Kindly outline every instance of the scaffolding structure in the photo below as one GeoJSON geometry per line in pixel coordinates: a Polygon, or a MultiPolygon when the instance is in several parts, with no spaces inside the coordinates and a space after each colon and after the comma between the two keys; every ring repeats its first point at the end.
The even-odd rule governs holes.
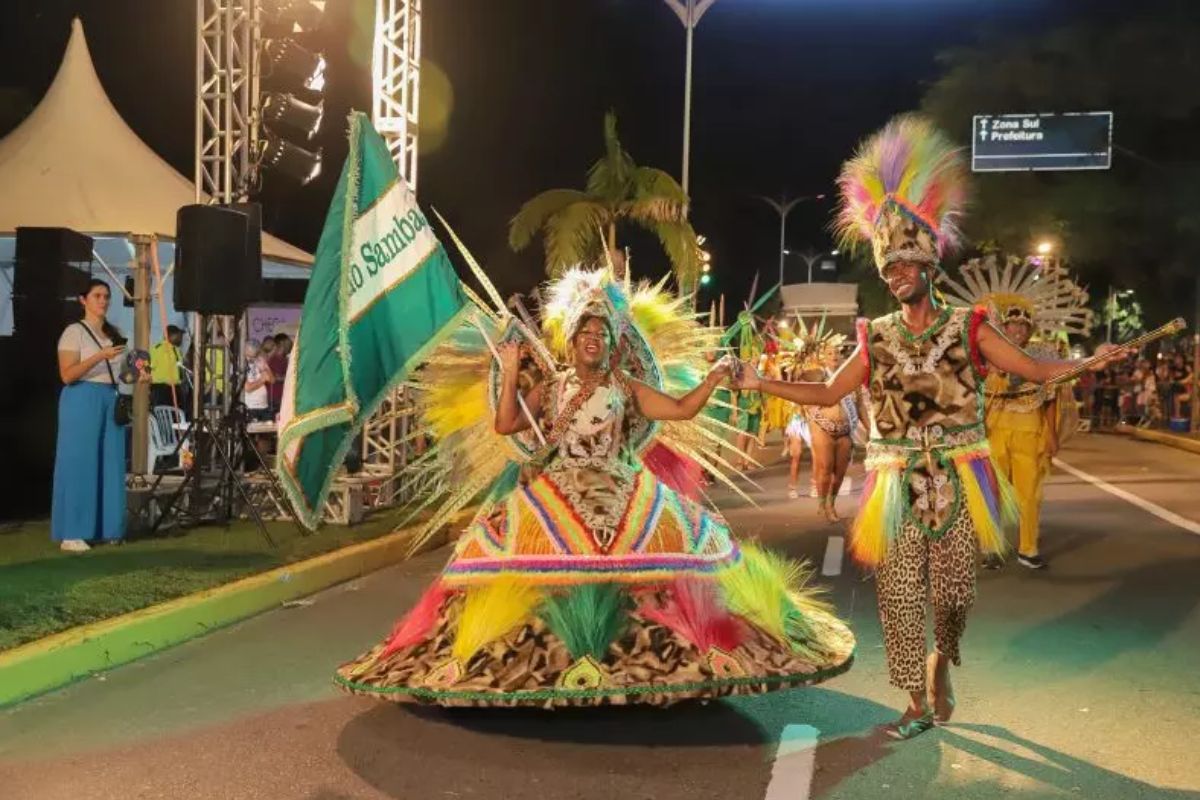
{"type": "Polygon", "coordinates": [[[258,129],[258,49],[257,0],[196,0],[197,16],[195,150],[195,202],[233,203],[246,196],[255,178],[258,129]]]}
{"type": "MultiPolygon", "coordinates": [[[[372,119],[374,126],[384,139],[402,177],[415,193],[417,185],[417,156],[419,108],[421,0],[377,0],[373,48],[373,85],[372,119]]],[[[382,404],[374,416],[365,423],[362,433],[363,470],[379,479],[379,488],[365,499],[368,505],[381,506],[409,498],[421,490],[418,481],[404,479],[403,471],[421,451],[423,442],[413,424],[416,414],[414,389],[402,386],[394,391],[382,404]]]]}
{"type": "Polygon", "coordinates": [[[402,177],[415,192],[417,184],[417,155],[420,70],[421,0],[376,0],[376,19],[373,49],[373,90],[372,117],[375,128],[384,138],[402,177]]]}

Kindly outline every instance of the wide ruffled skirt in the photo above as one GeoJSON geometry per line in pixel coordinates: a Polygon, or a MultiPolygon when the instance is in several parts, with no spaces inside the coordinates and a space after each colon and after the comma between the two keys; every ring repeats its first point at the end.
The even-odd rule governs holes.
{"type": "Polygon", "coordinates": [[[756,693],[821,682],[850,668],[855,638],[809,585],[807,569],[760,547],[735,545],[723,519],[675,493],[643,469],[632,476],[614,528],[605,529],[606,515],[568,502],[581,499],[567,476],[546,474],[481,513],[462,536],[446,569],[385,640],[337,670],[336,681],[347,690],[397,701],[459,706],[584,706],[638,703],[666,705],[685,699],[756,693]]]}

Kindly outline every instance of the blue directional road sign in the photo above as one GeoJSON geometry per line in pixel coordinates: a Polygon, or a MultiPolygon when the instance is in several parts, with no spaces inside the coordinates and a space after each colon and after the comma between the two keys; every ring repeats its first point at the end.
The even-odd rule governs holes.
{"type": "Polygon", "coordinates": [[[976,172],[1003,171],[1108,169],[1111,165],[1113,112],[1088,112],[1087,113],[978,115],[973,117],[972,156],[972,170],[976,172]]]}

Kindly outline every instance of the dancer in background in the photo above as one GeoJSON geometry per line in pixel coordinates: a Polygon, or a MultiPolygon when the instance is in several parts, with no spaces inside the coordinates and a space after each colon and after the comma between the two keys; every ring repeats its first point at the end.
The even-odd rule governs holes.
{"type": "MultiPolygon", "coordinates": [[[[1060,358],[1064,352],[1063,341],[1069,335],[1087,336],[1091,331],[1092,313],[1087,307],[1088,293],[1076,284],[1060,265],[1013,257],[1002,259],[994,254],[962,264],[959,280],[941,276],[950,303],[969,307],[980,306],[988,309],[990,320],[1015,345],[1036,358],[1060,358]]],[[[1038,392],[1018,376],[993,369],[985,382],[986,429],[995,464],[1015,488],[1020,508],[1018,563],[1033,570],[1045,569],[1046,562],[1040,554],[1040,511],[1044,482],[1060,445],[1074,428],[1059,423],[1072,417],[1073,393],[1067,384],[1049,393],[1038,392]]],[[[998,570],[1003,561],[995,554],[985,557],[984,567],[998,570]]]]}
{"type": "MultiPolygon", "coordinates": [[[[797,314],[792,335],[782,340],[783,350],[781,361],[790,382],[823,380],[827,377],[826,366],[832,362],[836,363],[837,353],[844,343],[845,337],[826,329],[824,318],[810,325],[797,314]]],[[[823,497],[818,491],[816,453],[813,447],[811,415],[814,408],[791,404],[792,414],[785,430],[787,452],[791,458],[788,489],[789,500],[799,498],[798,481],[800,462],[804,444],[809,444],[814,466],[810,481],[810,496],[814,498],[823,497]]],[[[787,402],[774,397],[777,402],[787,402]]]]}
{"type": "MultiPolygon", "coordinates": [[[[818,499],[818,513],[831,523],[840,521],[835,505],[850,464],[853,448],[853,438],[865,416],[862,405],[863,399],[861,390],[856,390],[841,398],[836,404],[825,407],[810,407],[808,411],[813,459],[814,481],[818,499]]],[[[826,368],[819,372],[817,382],[822,382],[832,376],[839,363],[836,349],[826,360],[826,368]]]]}

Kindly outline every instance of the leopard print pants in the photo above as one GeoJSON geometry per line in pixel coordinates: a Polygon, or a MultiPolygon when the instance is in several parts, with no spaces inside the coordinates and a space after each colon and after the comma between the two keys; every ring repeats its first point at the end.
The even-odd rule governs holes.
{"type": "Polygon", "coordinates": [[[941,538],[933,540],[911,522],[904,525],[877,572],[877,596],[891,683],[897,688],[912,692],[924,692],[926,687],[926,599],[932,603],[934,615],[934,639],[937,650],[956,665],[960,664],[959,641],[965,629],[968,612],[975,598],[977,538],[969,515],[964,508],[941,538]]]}

